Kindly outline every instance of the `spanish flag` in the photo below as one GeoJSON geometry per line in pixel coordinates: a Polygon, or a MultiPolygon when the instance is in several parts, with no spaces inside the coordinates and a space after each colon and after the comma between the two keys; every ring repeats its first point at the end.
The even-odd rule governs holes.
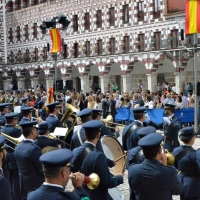
{"type": "Polygon", "coordinates": [[[52,42],[51,54],[52,53],[62,52],[61,51],[61,46],[62,42],[60,33],[59,29],[55,28],[51,28],[53,29],[50,29],[50,34],[52,42]]]}
{"type": "Polygon", "coordinates": [[[185,24],[185,33],[187,34],[191,34],[200,33],[200,0],[188,0],[186,3],[186,7],[185,24]]]}

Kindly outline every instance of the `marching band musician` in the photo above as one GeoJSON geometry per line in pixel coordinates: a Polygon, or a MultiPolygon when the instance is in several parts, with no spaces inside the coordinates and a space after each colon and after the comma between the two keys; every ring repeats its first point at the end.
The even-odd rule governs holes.
{"type": "Polygon", "coordinates": [[[13,104],[14,98],[13,91],[9,91],[8,93],[9,101],[8,99],[9,107],[9,112],[12,112],[13,110],[13,104]]]}
{"type": "Polygon", "coordinates": [[[68,182],[70,175],[70,170],[69,169],[70,165],[70,161],[73,155],[71,151],[67,149],[60,149],[58,150],[54,150],[46,153],[41,156],[40,159],[43,165],[43,169],[45,177],[45,181],[40,187],[40,188],[32,190],[28,195],[28,200],[41,200],[45,199],[52,200],[90,200],[82,187],[84,179],[84,175],[78,172],[71,175],[77,177],[74,179],[72,179],[72,183],[75,189],[75,194],[71,192],[65,192],[64,189],[68,182]]]}
{"type": "Polygon", "coordinates": [[[109,200],[110,198],[109,194],[108,193],[108,188],[112,188],[117,186],[123,183],[123,174],[120,174],[113,177],[111,175],[108,168],[107,159],[103,153],[97,150],[96,145],[100,138],[100,129],[103,125],[101,121],[97,120],[93,120],[85,123],[83,125],[85,132],[86,141],[83,144],[83,145],[73,150],[73,157],[71,163],[71,170],[72,172],[79,171],[88,177],[91,173],[95,173],[99,176],[100,180],[100,184],[96,189],[92,190],[85,186],[84,187],[89,196],[92,200],[109,200]]]}
{"type": "Polygon", "coordinates": [[[150,120],[148,124],[155,127],[157,129],[164,129],[164,146],[163,144],[164,149],[166,149],[170,152],[172,152],[174,148],[178,147],[180,144],[178,140],[178,133],[181,128],[181,123],[179,119],[174,115],[175,109],[175,105],[173,104],[165,104],[165,108],[164,106],[165,112],[164,110],[166,117],[163,117],[163,122],[160,124],[156,124],[151,121],[150,120]]]}
{"type": "Polygon", "coordinates": [[[196,156],[197,152],[192,146],[194,144],[197,133],[195,132],[193,127],[186,127],[182,129],[181,128],[181,132],[179,136],[180,140],[184,143],[180,147],[174,148],[173,153],[175,157],[175,166],[178,170],[180,173],[178,174],[179,178],[183,184],[184,189],[182,194],[180,195],[180,199],[183,200],[199,200],[200,198],[200,189],[199,191],[200,185],[200,170],[198,165],[196,164],[200,162],[200,161],[198,156],[196,156]]]}
{"type": "MultiPolygon", "coordinates": [[[[120,130],[119,127],[115,127],[115,133],[111,133],[105,125],[103,124],[101,128],[101,137],[105,135],[112,136],[116,138],[117,138],[121,135],[119,134],[120,130]]],[[[103,110],[97,109],[92,109],[92,119],[95,120],[100,120],[101,122],[101,118],[102,116],[103,110]]]]}
{"type": "Polygon", "coordinates": [[[23,117],[20,122],[20,123],[25,122],[31,121],[32,115],[33,107],[26,107],[22,108],[22,111],[23,117]]]}
{"type": "Polygon", "coordinates": [[[0,90],[0,103],[5,103],[5,97],[3,93],[5,92],[2,90],[0,90]]]}
{"type": "Polygon", "coordinates": [[[19,90],[15,90],[14,93],[14,98],[13,105],[13,109],[15,106],[19,106],[20,105],[19,101],[19,97],[20,91],[19,90]]]}
{"type": "Polygon", "coordinates": [[[2,165],[3,165],[5,161],[6,151],[4,147],[4,142],[5,144],[6,138],[4,136],[0,135],[0,196],[1,200],[12,200],[12,196],[11,192],[12,193],[9,181],[4,177],[3,168],[2,170],[2,165]]]}
{"type": "Polygon", "coordinates": [[[35,144],[41,148],[42,149],[48,146],[57,147],[58,147],[58,144],[56,140],[53,140],[48,138],[49,132],[49,126],[47,122],[42,122],[38,124],[37,131],[38,132],[40,136],[39,135],[35,141],[35,144]]]}
{"type": "Polygon", "coordinates": [[[27,97],[25,98],[20,99],[21,103],[22,101],[21,110],[21,114],[20,118],[24,117],[23,116],[22,110],[25,108],[29,107],[29,98],[27,97]]]}
{"type": "MultiPolygon", "coordinates": [[[[7,152],[6,157],[6,164],[9,174],[8,178],[13,192],[14,198],[16,200],[20,200],[20,189],[19,180],[18,167],[14,156],[14,152],[15,146],[12,142],[8,141],[5,142],[5,147],[7,152]]],[[[18,122],[18,113],[10,113],[5,115],[6,120],[6,124],[5,125],[0,131],[14,138],[19,138],[22,134],[21,130],[17,128],[16,127],[16,126],[18,122]]]]}
{"type": "Polygon", "coordinates": [[[129,125],[124,128],[122,135],[122,143],[123,149],[127,151],[133,148],[138,146],[138,144],[139,138],[137,134],[136,134],[138,130],[139,129],[143,127],[143,123],[145,118],[145,110],[147,110],[143,107],[138,107],[133,110],[134,116],[134,121],[129,125]]]}
{"type": "Polygon", "coordinates": [[[37,188],[43,183],[44,179],[41,161],[40,163],[39,158],[42,154],[40,147],[37,146],[34,142],[35,138],[36,140],[37,133],[35,125],[37,124],[37,121],[28,121],[26,122],[21,122],[18,124],[22,127],[22,132],[25,138],[16,148],[14,154],[19,170],[20,189],[21,199],[21,200],[25,200],[27,199],[27,195],[29,191],[35,188],[37,188]]]}
{"type": "Polygon", "coordinates": [[[47,115],[44,103],[43,101],[39,101],[36,106],[37,107],[36,114],[35,112],[37,119],[39,117],[44,121],[46,121],[47,115]]]}
{"type": "Polygon", "coordinates": [[[183,187],[181,182],[178,178],[176,169],[173,167],[167,166],[167,155],[162,152],[161,143],[163,140],[163,136],[159,133],[152,133],[139,140],[138,144],[143,150],[144,155],[146,159],[140,164],[134,164],[129,166],[128,173],[128,178],[129,184],[131,188],[134,192],[137,200],[141,199],[148,200],[167,200],[172,199],[172,195],[179,195],[183,192],[183,187]]]}
{"type": "Polygon", "coordinates": [[[57,99],[58,103],[59,101],[59,105],[61,108],[60,109],[60,113],[61,113],[59,117],[58,117],[60,121],[62,117],[62,114],[64,114],[66,110],[66,105],[65,107],[64,100],[61,98],[57,99]]]}
{"type": "Polygon", "coordinates": [[[0,106],[0,126],[4,126],[6,122],[5,114],[7,114],[9,109],[8,110],[9,104],[7,103],[1,103],[0,106]]]}
{"type": "Polygon", "coordinates": [[[5,93],[4,97],[5,95],[5,103],[8,103],[9,99],[9,94],[10,94],[8,90],[6,90],[5,93]]]}

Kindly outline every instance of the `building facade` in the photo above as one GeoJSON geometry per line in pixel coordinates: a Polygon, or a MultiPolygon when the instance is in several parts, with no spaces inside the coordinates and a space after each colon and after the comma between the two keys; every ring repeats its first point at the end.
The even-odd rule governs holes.
{"type": "MultiPolygon", "coordinates": [[[[53,0],[49,1],[43,0],[14,0],[1,3],[0,27],[1,41],[0,45],[1,61],[0,87],[7,89],[11,82],[21,88],[35,88],[38,83],[42,84],[47,88],[51,87],[55,74],[55,66],[53,58],[49,53],[47,47],[48,32],[41,31],[39,27],[42,21],[64,13],[71,22],[66,32],[62,36],[64,40],[63,50],[58,59],[57,69],[58,79],[63,81],[63,85],[69,88],[74,87],[77,91],[81,89],[85,92],[89,91],[90,86],[94,83],[98,84],[103,91],[107,84],[117,83],[121,92],[125,92],[131,90],[136,91],[138,87],[138,83],[142,81],[143,87],[152,91],[157,91],[157,83],[161,84],[165,80],[170,83],[176,83],[176,93],[182,92],[185,82],[194,82],[193,77],[193,53],[186,50],[182,45],[180,30],[184,28],[184,11],[185,7],[181,0],[101,0],[53,0]]],[[[188,48],[192,47],[193,41],[192,37],[186,37],[183,43],[188,48]]],[[[200,71],[200,61],[198,58],[198,71],[200,71]]],[[[198,40],[200,44],[200,36],[198,40]]]]}

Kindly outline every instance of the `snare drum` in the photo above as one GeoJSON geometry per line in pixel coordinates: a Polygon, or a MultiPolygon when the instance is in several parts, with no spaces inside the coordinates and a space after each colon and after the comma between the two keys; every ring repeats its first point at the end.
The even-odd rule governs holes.
{"type": "MultiPolygon", "coordinates": [[[[118,140],[111,136],[104,136],[101,140],[101,142],[104,153],[108,159],[109,158],[111,160],[115,161],[115,160],[124,155],[124,151],[121,145],[118,140]]],[[[109,170],[114,175],[120,174],[124,172],[123,171],[125,163],[125,158],[123,158],[118,161],[117,161],[115,166],[109,170]]]]}

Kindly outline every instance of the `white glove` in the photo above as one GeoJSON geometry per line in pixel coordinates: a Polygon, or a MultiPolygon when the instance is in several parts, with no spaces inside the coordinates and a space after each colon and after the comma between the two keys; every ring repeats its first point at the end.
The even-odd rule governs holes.
{"type": "Polygon", "coordinates": [[[163,117],[163,121],[167,123],[169,126],[171,123],[171,122],[168,117],[163,117]]]}
{"type": "Polygon", "coordinates": [[[145,119],[148,121],[150,121],[150,116],[149,118],[148,113],[145,114],[145,119]]]}

